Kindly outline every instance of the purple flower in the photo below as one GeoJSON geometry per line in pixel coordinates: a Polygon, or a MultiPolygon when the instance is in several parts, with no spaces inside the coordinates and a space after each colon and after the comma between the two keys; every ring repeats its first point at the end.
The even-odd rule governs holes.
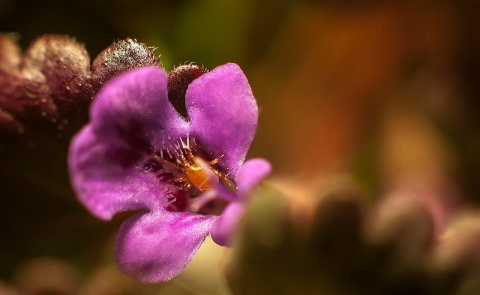
{"type": "Polygon", "coordinates": [[[127,212],[133,213],[122,223],[117,239],[115,252],[118,266],[126,274],[144,282],[166,281],[178,274],[190,261],[210,231],[217,244],[227,244],[237,222],[243,211],[243,204],[250,190],[271,172],[269,163],[261,159],[253,159],[242,164],[256,132],[258,113],[257,105],[246,77],[236,64],[226,64],[202,75],[191,82],[185,95],[185,103],[188,114],[188,120],[181,116],[168,101],[167,74],[157,67],[140,68],[121,75],[109,82],[100,92],[92,104],[90,112],[90,123],[75,136],[71,144],[69,159],[71,179],[80,201],[94,216],[109,221],[116,213],[127,212]]]}

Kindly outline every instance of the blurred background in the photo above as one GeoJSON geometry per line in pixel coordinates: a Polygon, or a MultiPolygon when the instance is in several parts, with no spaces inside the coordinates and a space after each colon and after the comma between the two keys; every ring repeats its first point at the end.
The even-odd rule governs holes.
{"type": "MultiPolygon", "coordinates": [[[[363,202],[374,205],[390,194],[409,194],[431,205],[436,230],[441,231],[449,222],[449,217],[461,208],[476,209],[480,204],[480,12],[480,2],[473,0],[368,0],[364,1],[250,0],[159,1],[149,0],[76,0],[68,1],[0,0],[0,32],[14,33],[24,51],[33,40],[44,34],[59,34],[71,36],[85,45],[91,59],[115,41],[131,37],[154,48],[167,71],[186,62],[193,62],[210,69],[227,62],[234,62],[240,65],[248,77],[260,108],[259,128],[249,157],[265,157],[273,163],[274,171],[269,183],[294,200],[307,199],[332,179],[346,176],[355,180],[363,202]]],[[[65,149],[52,147],[51,158],[30,159],[28,155],[19,155],[12,164],[10,151],[0,150],[1,191],[0,220],[0,294],[230,294],[221,269],[228,251],[208,241],[186,271],[169,283],[158,285],[138,285],[117,272],[113,260],[112,247],[118,222],[103,223],[94,219],[79,205],[70,189],[64,161],[65,149]]]]}

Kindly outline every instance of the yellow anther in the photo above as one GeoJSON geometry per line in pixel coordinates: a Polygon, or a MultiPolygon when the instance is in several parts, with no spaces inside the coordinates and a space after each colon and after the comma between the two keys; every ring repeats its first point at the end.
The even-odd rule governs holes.
{"type": "Polygon", "coordinates": [[[190,182],[201,191],[209,190],[213,188],[212,180],[218,182],[219,178],[215,172],[214,168],[204,161],[197,157],[193,157],[194,163],[186,167],[186,171],[185,172],[190,182]]]}

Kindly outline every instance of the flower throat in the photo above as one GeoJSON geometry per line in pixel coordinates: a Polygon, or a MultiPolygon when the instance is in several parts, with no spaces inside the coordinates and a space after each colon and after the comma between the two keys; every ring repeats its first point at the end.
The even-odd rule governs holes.
{"type": "Polygon", "coordinates": [[[188,136],[184,139],[180,138],[175,140],[168,138],[167,142],[164,142],[161,149],[152,156],[145,164],[145,171],[154,173],[159,180],[166,183],[169,191],[168,197],[168,206],[165,208],[170,211],[181,212],[187,211],[204,214],[220,214],[226,204],[226,202],[218,198],[211,190],[216,183],[220,182],[229,189],[235,191],[235,186],[228,174],[223,172],[219,164],[221,157],[211,159],[194,137],[192,138],[188,136]]]}

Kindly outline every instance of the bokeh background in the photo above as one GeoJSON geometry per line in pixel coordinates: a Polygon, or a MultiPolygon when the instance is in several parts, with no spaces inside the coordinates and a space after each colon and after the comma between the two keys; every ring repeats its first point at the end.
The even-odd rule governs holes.
{"type": "MultiPolygon", "coordinates": [[[[462,210],[476,211],[480,203],[480,13],[480,2],[473,0],[373,0],[359,1],[243,0],[165,1],[143,0],[76,0],[68,1],[0,0],[0,32],[14,33],[24,51],[33,40],[45,34],[59,34],[71,36],[85,45],[91,59],[115,41],[131,37],[154,48],[167,71],[186,62],[193,62],[210,69],[227,62],[234,62],[240,65],[248,77],[260,108],[258,134],[248,157],[265,157],[273,163],[274,171],[269,183],[295,202],[310,198],[326,184],[345,178],[353,179],[363,201],[373,206],[390,195],[406,194],[431,204],[437,231],[449,224],[451,216],[462,210]]],[[[158,285],[139,285],[117,272],[113,260],[112,247],[118,222],[103,223],[94,219],[77,203],[69,185],[65,164],[65,148],[62,144],[45,147],[52,157],[39,159],[34,152],[0,149],[0,283],[0,294],[230,294],[222,271],[230,251],[216,246],[209,239],[187,270],[169,283],[158,285]]]]}

